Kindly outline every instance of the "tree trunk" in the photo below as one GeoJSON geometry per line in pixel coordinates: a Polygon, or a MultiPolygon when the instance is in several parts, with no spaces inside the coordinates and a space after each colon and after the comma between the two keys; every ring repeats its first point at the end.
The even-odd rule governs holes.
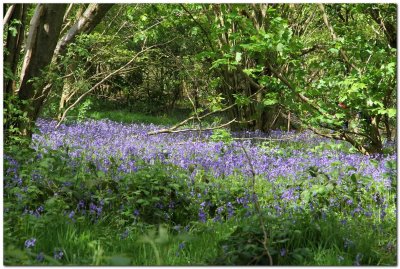
{"type": "Polygon", "coordinates": [[[389,118],[387,114],[385,114],[383,121],[385,126],[386,132],[387,142],[392,141],[392,132],[391,130],[389,118]]]}
{"type": "Polygon", "coordinates": [[[55,51],[55,56],[62,55],[65,51],[67,45],[73,42],[76,36],[82,33],[90,33],[100,22],[107,12],[114,4],[90,4],[84,13],[70,29],[58,42],[55,51]]]}
{"type": "MultiPolygon", "coordinates": [[[[41,76],[43,71],[50,64],[57,43],[63,20],[63,16],[67,6],[66,4],[38,4],[31,20],[29,32],[25,50],[26,51],[21,72],[21,81],[18,95],[20,100],[31,100],[31,105],[23,107],[28,113],[28,117],[31,121],[35,121],[45,98],[47,97],[46,92],[47,89],[34,84],[32,80],[41,76]]],[[[23,135],[30,136],[29,127],[31,126],[21,126],[23,135]]]]}
{"type": "Polygon", "coordinates": [[[391,48],[397,48],[397,29],[396,24],[391,23],[380,14],[380,10],[374,6],[375,7],[370,7],[366,10],[372,18],[377,24],[381,26],[391,48]]]}
{"type": "Polygon", "coordinates": [[[16,90],[15,80],[16,74],[20,53],[21,48],[24,37],[25,24],[25,20],[27,8],[28,4],[13,4],[10,8],[6,15],[5,21],[10,23],[16,20],[20,21],[22,23],[15,25],[16,33],[14,34],[8,31],[8,27],[4,30],[7,31],[7,38],[5,48],[3,73],[9,75],[4,77],[3,88],[3,92],[4,96],[9,95],[13,95],[16,90]],[[8,72],[6,72],[6,68],[8,68],[8,72]]]}
{"type": "MultiPolygon", "coordinates": [[[[82,15],[80,15],[75,23],[70,29],[58,42],[55,51],[54,55],[53,60],[59,66],[59,56],[65,54],[67,46],[75,40],[76,36],[82,33],[90,33],[100,22],[107,12],[112,6],[112,4],[90,4],[82,15]]],[[[70,84],[63,87],[60,101],[58,118],[60,119],[67,103],[68,98],[70,94],[70,84]]],[[[72,72],[73,72],[73,67],[66,67],[72,72]]]]}

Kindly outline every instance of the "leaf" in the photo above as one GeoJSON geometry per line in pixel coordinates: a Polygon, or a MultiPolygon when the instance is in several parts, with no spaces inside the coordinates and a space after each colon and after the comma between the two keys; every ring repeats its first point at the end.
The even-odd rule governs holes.
{"type": "Polygon", "coordinates": [[[328,51],[334,54],[336,54],[340,51],[338,49],[334,48],[330,48],[328,51]]]}
{"type": "Polygon", "coordinates": [[[274,99],[265,99],[263,102],[264,105],[266,106],[273,105],[278,103],[278,100],[274,99]]]}
{"type": "Polygon", "coordinates": [[[238,52],[236,52],[235,61],[239,63],[241,61],[242,57],[242,53],[238,52]]]}
{"type": "Polygon", "coordinates": [[[139,199],[136,201],[138,204],[142,204],[147,203],[147,201],[143,199],[139,199]]]}
{"type": "Polygon", "coordinates": [[[281,43],[278,43],[276,47],[276,51],[278,52],[282,52],[284,47],[285,46],[281,43]]]}
{"type": "Polygon", "coordinates": [[[296,253],[292,253],[291,256],[296,260],[300,262],[303,261],[303,256],[301,256],[301,255],[296,253]]]}

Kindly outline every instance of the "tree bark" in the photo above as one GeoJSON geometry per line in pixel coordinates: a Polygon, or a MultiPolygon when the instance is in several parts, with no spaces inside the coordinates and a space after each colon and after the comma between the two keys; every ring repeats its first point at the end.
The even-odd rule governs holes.
{"type": "MultiPolygon", "coordinates": [[[[10,22],[11,17],[14,12],[15,8],[17,4],[14,4],[10,5],[7,9],[7,11],[5,15],[4,16],[3,23],[4,25],[8,24],[9,20],[10,22]]],[[[6,9],[6,5],[5,4],[4,9],[6,9]]]]}
{"type": "MultiPolygon", "coordinates": [[[[8,68],[9,76],[4,77],[3,86],[3,92],[4,96],[8,95],[12,95],[16,91],[15,86],[15,80],[16,74],[20,53],[21,47],[24,39],[25,21],[26,14],[27,8],[27,4],[13,4],[9,9],[6,14],[5,23],[10,22],[17,20],[21,22],[21,23],[15,26],[16,30],[15,35],[11,33],[5,29],[7,32],[7,36],[5,48],[4,65],[3,69],[8,68]]],[[[5,75],[8,72],[4,72],[5,75]]]]}
{"type": "Polygon", "coordinates": [[[76,36],[82,33],[90,33],[100,22],[107,12],[114,4],[90,4],[84,13],[70,29],[58,42],[55,51],[55,56],[61,55],[66,51],[67,45],[73,42],[76,36]]]}
{"type": "Polygon", "coordinates": [[[393,24],[388,21],[383,18],[385,17],[381,15],[379,9],[370,7],[367,10],[369,14],[376,23],[381,26],[391,48],[397,48],[397,29],[396,24],[393,24]]]}
{"type": "MultiPolygon", "coordinates": [[[[59,56],[64,54],[68,45],[74,41],[77,35],[84,33],[88,34],[98,25],[107,12],[112,6],[112,4],[90,4],[82,15],[80,15],[78,19],[75,23],[70,29],[58,42],[54,54],[53,61],[58,65],[59,60],[59,56]]],[[[70,93],[69,91],[70,85],[64,85],[61,95],[58,119],[61,119],[63,112],[67,102],[68,97],[70,93]]],[[[73,65],[66,68],[72,70],[73,69],[73,65]]]]}
{"type": "Polygon", "coordinates": [[[63,15],[67,6],[64,4],[38,4],[30,24],[30,29],[26,45],[26,52],[21,73],[21,85],[18,94],[21,100],[26,100],[40,96],[42,92],[39,88],[37,93],[34,91],[33,84],[30,80],[40,76],[44,68],[49,65],[53,56],[55,47],[57,43],[63,19],[63,15]]]}
{"type": "MultiPolygon", "coordinates": [[[[50,63],[53,56],[55,47],[56,47],[63,20],[63,16],[67,6],[66,4],[38,4],[30,24],[30,28],[25,50],[26,51],[21,72],[21,80],[20,87],[18,91],[18,96],[20,100],[30,100],[31,102],[30,106],[23,107],[28,113],[28,117],[31,121],[35,121],[45,98],[46,98],[46,88],[40,87],[35,87],[32,80],[41,76],[43,71],[50,63]]],[[[24,126],[22,129],[22,134],[30,136],[30,132],[28,130],[30,126],[24,126]]]]}

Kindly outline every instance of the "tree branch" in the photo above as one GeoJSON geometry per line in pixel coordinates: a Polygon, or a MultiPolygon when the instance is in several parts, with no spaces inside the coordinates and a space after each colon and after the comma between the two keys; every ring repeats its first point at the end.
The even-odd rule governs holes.
{"type": "Polygon", "coordinates": [[[16,4],[12,4],[8,9],[4,17],[3,21],[3,25],[9,24],[8,23],[10,19],[11,18],[16,6],[16,4]]]}
{"type": "MultiPolygon", "coordinates": [[[[58,127],[65,118],[68,111],[74,107],[77,104],[87,95],[93,91],[99,86],[107,80],[114,75],[119,73],[122,69],[123,70],[138,58],[138,56],[151,49],[160,45],[153,45],[139,52],[127,63],[123,66],[116,70],[112,72],[96,84],[86,92],[82,94],[79,98],[64,111],[59,121],[56,126],[56,128],[58,127]]],[[[173,40],[171,40],[163,44],[165,44],[170,42],[173,40]]]]}
{"type": "MultiPolygon", "coordinates": [[[[236,103],[233,104],[225,108],[210,112],[205,114],[201,116],[195,116],[197,115],[192,116],[169,128],[167,128],[151,132],[147,133],[150,135],[161,133],[170,133],[179,132],[174,130],[182,126],[188,122],[195,119],[200,120],[209,116],[216,113],[222,112],[228,110],[237,105],[236,103]]],[[[258,85],[260,88],[258,91],[249,96],[249,98],[251,98],[256,95],[263,90],[265,89],[258,85]]],[[[239,122],[235,120],[233,120],[236,122],[239,122]]],[[[206,130],[208,129],[204,129],[202,130],[206,130]]],[[[197,130],[199,129],[194,129],[197,130]]]]}
{"type": "MultiPolygon", "coordinates": [[[[196,128],[192,128],[177,130],[171,128],[169,129],[164,129],[148,132],[147,135],[153,135],[163,133],[177,133],[191,131],[196,131],[200,130],[196,128]]],[[[233,123],[236,122],[236,118],[224,124],[219,125],[214,127],[206,128],[202,129],[202,131],[204,131],[218,129],[228,126],[233,123]]]]}
{"type": "Polygon", "coordinates": [[[191,13],[184,5],[185,4],[180,4],[180,6],[184,9],[186,13],[188,13],[191,18],[200,28],[204,34],[207,40],[212,51],[214,51],[214,48],[212,42],[209,37],[209,34],[204,28],[194,17],[191,13]]]}
{"type": "Polygon", "coordinates": [[[267,64],[272,73],[277,77],[291,90],[300,98],[300,100],[309,105],[315,110],[321,114],[328,118],[331,118],[332,116],[321,109],[318,105],[314,104],[314,102],[305,96],[300,93],[296,92],[296,90],[290,82],[280,73],[274,68],[272,66],[269,62],[267,64]]]}

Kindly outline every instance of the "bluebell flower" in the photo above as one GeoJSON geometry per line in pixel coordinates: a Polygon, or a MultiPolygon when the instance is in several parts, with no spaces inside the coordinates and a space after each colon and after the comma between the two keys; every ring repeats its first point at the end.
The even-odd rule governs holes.
{"type": "Polygon", "coordinates": [[[361,253],[357,253],[355,261],[353,265],[358,266],[362,265],[360,263],[362,259],[363,255],[361,253]]]}
{"type": "Polygon", "coordinates": [[[29,248],[34,247],[36,242],[36,238],[29,238],[31,239],[26,240],[24,246],[25,244],[25,248],[29,248]]]}
{"type": "Polygon", "coordinates": [[[344,261],[344,257],[342,256],[338,256],[338,263],[342,263],[344,261]]]}
{"type": "Polygon", "coordinates": [[[73,219],[75,215],[75,212],[74,211],[70,211],[69,215],[67,216],[71,219],[73,219]]]}
{"type": "Polygon", "coordinates": [[[54,253],[54,258],[58,260],[61,260],[63,258],[64,254],[62,250],[55,250],[54,253]]]}
{"type": "Polygon", "coordinates": [[[44,254],[45,253],[41,252],[37,254],[39,255],[36,256],[36,260],[39,262],[43,262],[45,258],[44,255],[44,254]]]}
{"type": "Polygon", "coordinates": [[[126,229],[121,235],[121,239],[126,239],[127,238],[129,234],[129,230],[126,229]]]}
{"type": "Polygon", "coordinates": [[[354,246],[354,242],[353,241],[346,238],[344,240],[344,248],[346,249],[350,248],[354,246]]]}
{"type": "Polygon", "coordinates": [[[137,217],[141,214],[140,213],[139,210],[135,209],[133,213],[134,216],[137,217]]]}
{"type": "Polygon", "coordinates": [[[200,208],[198,215],[200,221],[202,222],[206,222],[206,214],[202,208],[200,208]]]}

